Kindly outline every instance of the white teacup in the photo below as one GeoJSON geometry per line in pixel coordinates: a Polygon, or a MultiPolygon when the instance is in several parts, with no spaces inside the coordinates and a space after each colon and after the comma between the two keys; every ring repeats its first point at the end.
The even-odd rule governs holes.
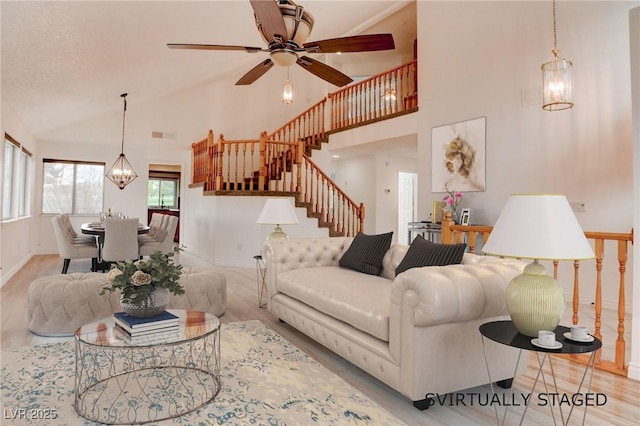
{"type": "Polygon", "coordinates": [[[589,336],[586,326],[575,325],[571,327],[571,338],[577,340],[586,340],[589,336]]]}
{"type": "Polygon", "coordinates": [[[538,343],[543,346],[546,346],[551,347],[555,345],[556,341],[555,336],[556,338],[555,332],[543,330],[538,331],[538,343]]]}

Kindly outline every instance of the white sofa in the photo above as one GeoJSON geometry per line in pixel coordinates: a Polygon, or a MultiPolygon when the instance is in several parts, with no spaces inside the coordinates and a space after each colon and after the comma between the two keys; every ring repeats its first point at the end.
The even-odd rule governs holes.
{"type": "MultiPolygon", "coordinates": [[[[508,319],[503,291],[511,279],[522,272],[525,262],[464,253],[463,264],[414,268],[395,276],[395,270],[409,247],[405,245],[392,245],[383,259],[383,270],[380,276],[369,275],[338,266],[338,261],[354,239],[343,237],[267,241],[263,250],[266,267],[266,279],[268,291],[268,309],[281,320],[309,336],[410,399],[421,409],[428,408],[435,396],[490,383],[483,351],[483,340],[478,329],[481,324],[495,320],[508,319]]],[[[527,354],[521,355],[519,372],[514,372],[519,350],[484,339],[484,344],[492,381],[502,381],[507,387],[515,374],[522,374],[526,368],[527,354]]]]}

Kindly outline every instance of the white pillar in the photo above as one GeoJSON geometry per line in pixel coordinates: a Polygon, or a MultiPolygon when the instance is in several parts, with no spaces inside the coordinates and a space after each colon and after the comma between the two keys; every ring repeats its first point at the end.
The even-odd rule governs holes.
{"type": "Polygon", "coordinates": [[[633,151],[634,207],[633,227],[634,233],[632,293],[632,322],[631,326],[634,336],[631,337],[631,358],[629,362],[628,377],[640,381],[640,257],[640,6],[629,11],[630,34],[631,77],[632,95],[632,117],[633,151]]]}

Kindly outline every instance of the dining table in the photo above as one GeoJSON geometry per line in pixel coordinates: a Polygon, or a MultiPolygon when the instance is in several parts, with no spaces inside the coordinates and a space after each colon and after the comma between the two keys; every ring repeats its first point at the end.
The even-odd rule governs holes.
{"type": "MultiPolygon", "coordinates": [[[[80,228],[82,233],[86,235],[97,236],[98,258],[99,263],[98,268],[103,270],[108,269],[102,260],[102,249],[104,242],[105,230],[105,226],[103,222],[90,222],[86,223],[83,223],[80,228]]],[[[142,223],[138,223],[138,235],[148,233],[151,228],[147,225],[142,223]]],[[[108,219],[111,220],[119,220],[117,219],[108,219]]]]}

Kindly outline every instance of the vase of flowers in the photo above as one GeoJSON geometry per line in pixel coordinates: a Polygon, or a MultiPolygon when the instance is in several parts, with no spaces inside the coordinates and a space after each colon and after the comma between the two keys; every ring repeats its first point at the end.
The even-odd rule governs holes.
{"type": "Polygon", "coordinates": [[[164,311],[169,301],[169,292],[178,295],[183,294],[184,290],[180,284],[179,279],[182,272],[182,265],[176,265],[172,258],[175,253],[162,253],[158,250],[147,259],[134,261],[128,260],[116,263],[108,273],[107,277],[111,285],[102,288],[100,294],[120,290],[121,306],[124,312],[132,316],[142,318],[156,315],[164,311]]]}
{"type": "Polygon", "coordinates": [[[462,200],[463,196],[461,192],[457,191],[453,191],[449,189],[447,185],[445,185],[445,191],[448,193],[442,198],[445,203],[444,212],[448,211],[451,212],[452,219],[455,223],[459,223],[459,220],[457,210],[462,200]]]}

